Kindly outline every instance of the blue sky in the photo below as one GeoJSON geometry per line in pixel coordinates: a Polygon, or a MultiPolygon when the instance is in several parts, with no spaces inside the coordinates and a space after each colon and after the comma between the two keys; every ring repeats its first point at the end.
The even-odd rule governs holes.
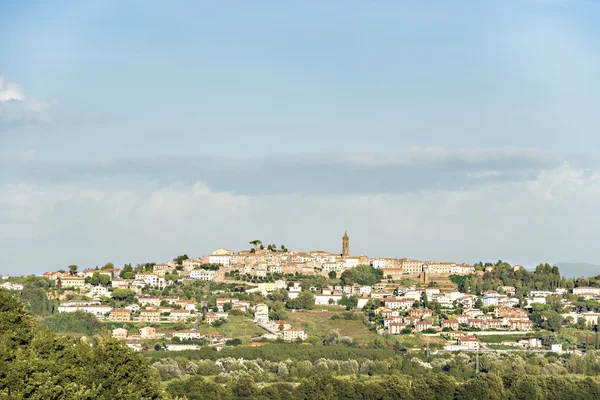
{"type": "Polygon", "coordinates": [[[199,256],[223,245],[237,251],[254,238],[285,242],[291,248],[322,248],[337,252],[342,231],[349,230],[354,251],[372,255],[463,261],[508,259],[526,264],[541,261],[597,261],[597,206],[600,202],[600,26],[600,1],[518,0],[433,2],[376,1],[204,2],[102,1],[0,2],[0,140],[2,151],[0,183],[0,272],[46,270],[74,263],[85,265],[169,259],[182,252],[199,256]]]}

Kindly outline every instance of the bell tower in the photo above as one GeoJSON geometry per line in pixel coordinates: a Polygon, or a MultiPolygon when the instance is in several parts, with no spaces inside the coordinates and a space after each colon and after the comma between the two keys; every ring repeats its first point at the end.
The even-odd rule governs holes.
{"type": "Polygon", "coordinates": [[[347,232],[346,231],[342,239],[342,257],[347,257],[350,255],[349,250],[349,237],[347,234],[347,232]]]}

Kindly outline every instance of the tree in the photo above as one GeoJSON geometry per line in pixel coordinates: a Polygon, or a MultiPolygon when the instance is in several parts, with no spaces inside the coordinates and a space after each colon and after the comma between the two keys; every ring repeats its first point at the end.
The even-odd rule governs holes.
{"type": "Polygon", "coordinates": [[[312,309],[315,304],[315,298],[314,294],[310,291],[305,290],[300,293],[297,297],[293,299],[289,299],[286,304],[287,308],[298,309],[312,309]]]}
{"type": "Polygon", "coordinates": [[[125,279],[133,279],[135,275],[131,264],[125,264],[122,270],[119,275],[120,278],[125,279]]]}
{"type": "Polygon", "coordinates": [[[357,307],[358,303],[358,297],[355,295],[348,296],[344,293],[342,297],[339,301],[339,305],[346,306],[346,310],[351,310],[357,307]]]}
{"type": "Polygon", "coordinates": [[[383,277],[383,270],[375,268],[369,265],[358,265],[357,267],[350,269],[344,271],[341,275],[340,279],[344,285],[351,285],[355,284],[371,286],[378,282],[380,282],[383,277]]]}
{"type": "Polygon", "coordinates": [[[75,275],[77,271],[78,267],[77,265],[71,265],[67,268],[69,268],[70,275],[75,275]]]}
{"type": "Polygon", "coordinates": [[[100,269],[104,270],[108,270],[113,269],[115,268],[113,263],[112,262],[108,262],[100,269]]]}
{"type": "Polygon", "coordinates": [[[554,332],[560,331],[560,330],[562,326],[563,319],[561,315],[553,311],[548,311],[544,314],[546,314],[545,328],[550,330],[554,332]]]}
{"type": "Polygon", "coordinates": [[[223,310],[226,312],[231,311],[233,307],[233,306],[232,302],[227,302],[223,304],[223,310]]]}
{"type": "Polygon", "coordinates": [[[262,245],[262,241],[258,240],[254,240],[250,242],[249,243],[255,248],[259,246],[262,245]]]}
{"type": "Polygon", "coordinates": [[[330,279],[336,279],[337,276],[335,271],[330,271],[328,275],[330,279]]]}
{"type": "Polygon", "coordinates": [[[111,294],[111,297],[119,301],[124,301],[127,303],[133,303],[133,302],[135,298],[135,292],[129,289],[125,289],[119,288],[114,290],[113,290],[111,294]]]}
{"type": "Polygon", "coordinates": [[[144,357],[128,348],[124,343],[108,338],[101,338],[92,346],[77,338],[62,335],[57,336],[45,330],[38,330],[34,319],[27,314],[18,300],[6,291],[0,289],[0,369],[0,393],[9,394],[7,398],[68,399],[166,399],[166,396],[156,374],[144,357]]]}
{"type": "Polygon", "coordinates": [[[456,383],[454,378],[443,373],[434,373],[423,377],[419,377],[412,382],[413,397],[421,399],[442,400],[453,400],[456,388],[456,383]]]}
{"type": "Polygon", "coordinates": [[[183,254],[173,259],[177,264],[181,266],[184,260],[188,260],[189,258],[187,254],[183,254]]]}

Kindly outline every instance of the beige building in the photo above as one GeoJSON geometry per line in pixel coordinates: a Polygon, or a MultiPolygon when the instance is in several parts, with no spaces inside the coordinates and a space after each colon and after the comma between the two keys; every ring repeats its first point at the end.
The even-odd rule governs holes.
{"type": "Polygon", "coordinates": [[[61,284],[63,288],[70,288],[77,289],[82,287],[86,284],[84,278],[76,277],[64,277],[62,278],[61,279],[61,284]]]}
{"type": "Polygon", "coordinates": [[[156,329],[152,327],[144,327],[139,329],[140,338],[143,339],[155,339],[156,337],[156,329]]]}
{"type": "Polygon", "coordinates": [[[140,314],[139,319],[140,322],[159,322],[160,320],[160,310],[156,309],[142,309],[144,310],[140,310],[140,314]]]}
{"type": "Polygon", "coordinates": [[[112,337],[116,339],[123,340],[127,339],[128,333],[128,332],[126,329],[122,328],[117,328],[112,330],[112,337]]]}
{"type": "Polygon", "coordinates": [[[400,262],[400,269],[401,267],[405,274],[420,274],[423,270],[423,262],[418,260],[413,260],[404,258],[399,260],[400,262]]]}

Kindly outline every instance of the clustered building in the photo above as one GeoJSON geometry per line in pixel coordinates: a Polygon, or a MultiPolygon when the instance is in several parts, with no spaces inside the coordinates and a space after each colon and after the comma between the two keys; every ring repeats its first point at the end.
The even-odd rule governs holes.
{"type": "MultiPolygon", "coordinates": [[[[89,300],[62,301],[58,308],[59,313],[85,311],[110,322],[135,322],[153,324],[180,322],[213,324],[228,319],[230,309],[254,313],[254,322],[267,332],[266,336],[290,341],[307,339],[306,333],[285,321],[269,318],[269,306],[231,297],[218,297],[214,311],[200,313],[197,307],[203,307],[194,300],[181,299],[177,296],[151,296],[142,294],[142,288],[164,289],[174,281],[227,281],[238,275],[265,278],[280,275],[274,279],[257,279],[247,293],[258,292],[265,294],[282,289],[287,290],[288,299],[296,299],[303,291],[299,282],[287,283],[284,275],[309,275],[340,276],[343,272],[361,265],[369,265],[383,272],[383,282],[375,285],[339,285],[307,289],[313,292],[316,306],[339,305],[350,296],[356,296],[357,308],[361,309],[372,301],[381,305],[373,310],[380,324],[378,333],[392,335],[413,332],[431,333],[446,332],[450,340],[445,350],[479,350],[480,344],[472,330],[489,330],[531,331],[534,327],[525,309],[535,303],[545,304],[547,296],[565,293],[565,288],[552,291],[530,291],[522,304],[515,296],[516,288],[502,285],[494,290],[485,291],[478,296],[457,291],[453,285],[446,287],[430,287],[426,284],[433,278],[439,279],[453,275],[468,275],[475,272],[475,267],[466,264],[450,262],[423,261],[405,258],[370,258],[364,255],[353,256],[350,252],[350,237],[344,232],[340,254],[318,250],[307,252],[259,246],[235,253],[225,248],[217,249],[208,256],[152,265],[125,279],[120,277],[122,269],[86,270],[78,273],[48,272],[42,275],[55,281],[59,287],[76,291],[87,296],[89,300]],[[131,289],[136,295],[136,303],[113,309],[101,301],[117,289],[131,289]],[[461,309],[461,314],[445,313],[449,316],[444,320],[427,307],[427,303],[435,303],[445,310],[461,309]],[[90,279],[97,274],[109,276],[111,283],[104,286],[90,284],[90,279]],[[415,286],[405,286],[394,283],[404,278],[418,281],[422,284],[415,286]]],[[[134,348],[138,349],[136,341],[161,337],[153,327],[145,326],[136,335],[122,328],[113,330],[113,337],[125,340],[134,348]]],[[[181,340],[204,339],[217,342],[226,339],[216,331],[203,336],[196,328],[173,331],[168,337],[181,340]]],[[[600,299],[600,288],[578,287],[573,289],[573,293],[585,299],[600,299]]],[[[600,314],[575,312],[563,315],[578,320],[583,317],[588,325],[598,324],[600,314]]],[[[2,286],[12,290],[23,290],[21,285],[6,282],[2,286]]],[[[515,342],[506,345],[520,347],[534,347],[538,344],[515,342]]]]}

